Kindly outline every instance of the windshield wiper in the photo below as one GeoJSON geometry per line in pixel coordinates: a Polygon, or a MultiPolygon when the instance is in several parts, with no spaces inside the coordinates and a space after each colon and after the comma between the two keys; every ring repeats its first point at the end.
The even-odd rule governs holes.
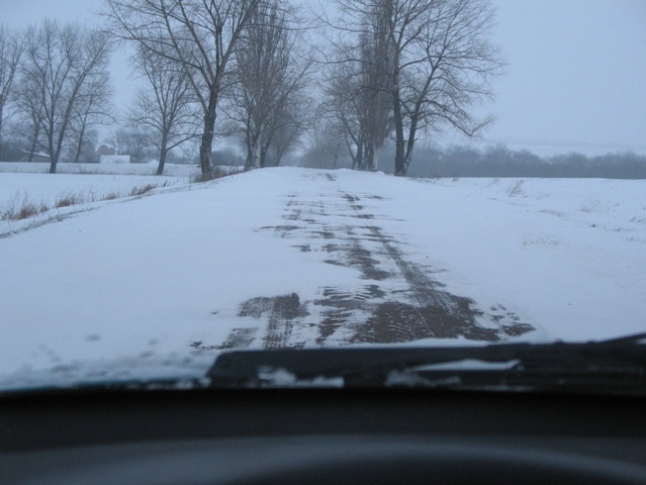
{"type": "Polygon", "coordinates": [[[606,344],[646,344],[646,333],[638,333],[636,334],[632,334],[615,338],[604,340],[597,343],[606,344]]]}
{"type": "Polygon", "coordinates": [[[462,347],[438,347],[354,348],[226,352],[218,356],[214,364],[207,374],[213,387],[262,387],[274,384],[284,387],[312,384],[339,384],[346,387],[412,386],[469,389],[529,389],[586,392],[610,392],[646,394],[646,343],[646,333],[608,340],[579,343],[558,342],[547,344],[520,343],[462,347]]]}

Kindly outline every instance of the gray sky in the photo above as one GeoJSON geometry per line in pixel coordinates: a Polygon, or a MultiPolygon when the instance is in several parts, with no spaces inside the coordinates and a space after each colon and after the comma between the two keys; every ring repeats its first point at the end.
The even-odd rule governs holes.
{"type": "Polygon", "coordinates": [[[503,54],[509,63],[507,74],[496,80],[494,85],[498,95],[493,110],[498,116],[497,124],[484,136],[511,145],[527,145],[535,151],[559,151],[574,149],[591,153],[630,149],[646,154],[646,0],[499,0],[495,40],[502,46],[503,54]]]}
{"type": "MultiPolygon", "coordinates": [[[[484,133],[485,144],[502,142],[514,149],[526,148],[543,155],[577,150],[591,155],[614,151],[630,150],[646,154],[646,0],[492,0],[497,9],[497,24],[492,39],[501,46],[503,55],[508,64],[506,74],[494,81],[497,100],[486,108],[497,116],[497,122],[484,133]]],[[[0,23],[26,25],[37,23],[48,17],[66,21],[78,19],[90,23],[95,21],[91,11],[101,6],[101,0],[0,0],[0,23]]],[[[132,83],[124,61],[115,60],[113,77],[119,98],[117,106],[125,106],[132,93],[132,83]]],[[[435,140],[441,143],[466,142],[464,138],[453,136],[448,132],[435,140]]]]}

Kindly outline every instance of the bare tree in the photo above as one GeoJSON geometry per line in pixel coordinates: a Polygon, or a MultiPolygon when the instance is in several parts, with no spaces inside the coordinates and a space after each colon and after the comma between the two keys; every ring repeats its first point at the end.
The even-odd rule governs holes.
{"type": "Polygon", "coordinates": [[[266,159],[271,157],[271,165],[278,166],[282,163],[284,156],[293,148],[297,145],[301,137],[306,131],[311,123],[311,111],[307,109],[308,103],[300,89],[291,93],[287,102],[283,104],[281,110],[272,117],[272,123],[269,130],[270,135],[266,141],[265,145],[262,149],[262,158],[264,166],[268,163],[266,159]]]}
{"type": "Polygon", "coordinates": [[[339,143],[343,136],[343,131],[341,126],[333,120],[330,120],[310,132],[311,140],[308,147],[301,156],[299,162],[300,166],[316,168],[336,169],[342,156],[344,149],[343,145],[339,143]]]}
{"type": "Polygon", "coordinates": [[[109,123],[115,121],[112,111],[111,98],[113,94],[109,76],[107,70],[101,70],[90,75],[80,89],[74,105],[74,110],[70,125],[70,137],[73,142],[71,146],[73,153],[71,158],[74,163],[78,162],[84,147],[91,142],[87,137],[93,126],[109,123]]]}
{"type": "Polygon", "coordinates": [[[373,33],[386,29],[389,44],[385,52],[388,58],[390,81],[386,89],[392,98],[392,108],[396,150],[395,161],[395,175],[405,175],[411,162],[415,143],[420,131],[436,130],[447,124],[468,136],[473,136],[492,121],[491,117],[480,119],[473,115],[472,107],[494,96],[488,80],[502,67],[497,50],[487,39],[493,16],[493,10],[488,0],[337,0],[349,20],[345,25],[368,26],[373,33]]]}
{"type": "Polygon", "coordinates": [[[328,82],[327,97],[327,106],[344,134],[345,142],[353,161],[353,167],[362,170],[376,170],[380,151],[392,129],[392,111],[391,82],[392,78],[391,59],[391,46],[388,34],[388,20],[381,9],[374,7],[361,12],[359,20],[360,28],[355,40],[351,43],[339,44],[334,62],[335,67],[328,82]]]}
{"type": "MultiPolygon", "coordinates": [[[[42,131],[45,107],[42,101],[43,90],[41,84],[33,80],[28,80],[22,64],[18,65],[18,74],[21,79],[14,90],[12,97],[16,110],[20,115],[19,123],[20,127],[19,131],[20,137],[24,140],[23,144],[27,149],[28,154],[27,161],[31,162],[35,153],[38,151],[45,150],[46,144],[43,138],[42,131]]],[[[36,35],[33,28],[25,32],[25,47],[26,49],[28,39],[32,39],[36,35]]]]}
{"type": "Polygon", "coordinates": [[[39,29],[30,30],[27,37],[27,44],[20,70],[21,105],[31,119],[34,131],[33,147],[39,142],[41,132],[45,150],[51,158],[50,173],[55,173],[67,137],[75,120],[80,113],[89,112],[97,105],[90,102],[92,98],[87,92],[95,85],[107,88],[107,84],[98,80],[107,78],[107,70],[110,48],[107,36],[100,32],[86,29],[77,24],[68,24],[62,28],[57,22],[45,21],[39,29]]]}
{"type": "Polygon", "coordinates": [[[21,56],[24,50],[24,37],[22,33],[12,30],[5,26],[0,24],[0,152],[2,149],[2,131],[3,125],[8,117],[6,113],[6,108],[10,99],[16,74],[21,56]]]}
{"type": "Polygon", "coordinates": [[[167,155],[169,151],[195,136],[196,125],[195,120],[199,114],[195,112],[194,96],[188,75],[183,66],[157,54],[139,43],[134,61],[148,82],[148,89],[144,89],[139,92],[134,105],[130,111],[129,118],[132,125],[142,125],[150,127],[156,135],[152,140],[160,154],[156,174],[162,176],[167,155]]]}
{"type": "Polygon", "coordinates": [[[154,155],[158,155],[154,151],[154,146],[152,140],[156,134],[149,126],[139,126],[132,129],[121,128],[117,129],[113,137],[109,138],[106,142],[114,151],[118,155],[128,155],[133,163],[138,163],[144,160],[149,156],[154,155]]]}
{"type": "Polygon", "coordinates": [[[24,140],[24,144],[28,149],[28,154],[27,161],[31,162],[35,153],[40,150],[44,150],[46,145],[42,133],[42,122],[44,114],[44,107],[39,101],[40,91],[35,83],[20,83],[15,95],[15,103],[23,121],[21,124],[23,129],[19,132],[24,140]]]}
{"type": "Polygon", "coordinates": [[[359,38],[360,68],[359,73],[360,90],[359,91],[361,111],[361,142],[363,146],[362,160],[358,167],[359,169],[376,170],[380,151],[392,128],[391,121],[392,106],[390,97],[392,76],[392,68],[391,64],[392,52],[388,34],[388,19],[383,9],[373,9],[365,12],[366,18],[365,22],[369,27],[361,31],[359,38]]]}
{"type": "Polygon", "coordinates": [[[94,163],[100,161],[100,156],[96,152],[99,139],[99,134],[97,130],[93,128],[86,128],[80,137],[80,132],[76,134],[79,137],[74,139],[74,144],[72,148],[74,151],[74,163],[77,163],[81,160],[87,163],[94,163]]]}
{"type": "Polygon", "coordinates": [[[352,160],[352,168],[358,168],[363,165],[363,157],[364,141],[362,135],[362,117],[363,113],[361,89],[357,72],[357,63],[344,57],[340,57],[334,64],[335,68],[327,83],[325,92],[326,96],[321,108],[322,116],[328,117],[337,130],[342,136],[344,143],[352,160]]]}
{"type": "Polygon", "coordinates": [[[262,0],[106,0],[107,9],[105,13],[114,28],[114,33],[121,39],[134,41],[158,55],[180,64],[185,69],[197,100],[202,109],[203,125],[200,149],[200,161],[202,173],[209,174],[212,169],[210,160],[218,105],[234,53],[235,46],[242,31],[262,0]]]}
{"type": "Polygon", "coordinates": [[[264,167],[269,148],[273,143],[276,164],[295,137],[299,126],[292,107],[304,85],[306,72],[310,64],[298,66],[294,54],[294,46],[298,36],[292,24],[293,9],[288,2],[281,0],[270,0],[261,3],[252,15],[236,47],[237,67],[235,71],[235,83],[231,88],[233,109],[230,115],[243,126],[247,152],[246,167],[264,167]]]}

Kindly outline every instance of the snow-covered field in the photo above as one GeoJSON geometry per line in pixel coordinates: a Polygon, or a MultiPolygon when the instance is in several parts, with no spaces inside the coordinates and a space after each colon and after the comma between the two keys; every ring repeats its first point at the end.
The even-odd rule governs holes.
{"type": "MultiPolygon", "coordinates": [[[[280,168],[253,171],[203,184],[182,185],[185,179],[137,197],[87,203],[86,208],[0,237],[0,387],[72,382],[76,380],[202,375],[222,349],[396,344],[466,345],[508,340],[599,339],[646,330],[646,181],[513,179],[412,180],[371,173],[280,168]]],[[[56,182],[37,182],[46,175],[0,174],[0,202],[4,200],[10,177],[26,177],[11,190],[25,190],[32,199],[49,198],[68,188],[66,176],[91,180],[95,190],[112,190],[105,175],[55,175],[56,182]]]]}
{"type": "MultiPolygon", "coordinates": [[[[157,162],[152,162],[139,164],[121,163],[61,163],[57,164],[57,174],[100,174],[123,175],[154,175],[157,168],[157,162]]],[[[43,162],[0,162],[0,173],[49,173],[50,164],[43,162]]],[[[187,177],[199,171],[199,167],[191,165],[165,164],[164,171],[165,176],[180,177],[187,177]]]]}
{"type": "Polygon", "coordinates": [[[42,224],[43,222],[76,212],[89,210],[96,207],[96,202],[127,197],[147,186],[162,187],[186,185],[197,170],[196,166],[178,165],[168,165],[163,176],[155,176],[156,164],[59,164],[57,175],[48,174],[49,164],[44,163],[2,162],[0,166],[0,236],[42,224]],[[10,217],[24,207],[32,205],[42,212],[24,219],[10,217]],[[63,200],[74,201],[74,207],[60,206],[63,200]]]}

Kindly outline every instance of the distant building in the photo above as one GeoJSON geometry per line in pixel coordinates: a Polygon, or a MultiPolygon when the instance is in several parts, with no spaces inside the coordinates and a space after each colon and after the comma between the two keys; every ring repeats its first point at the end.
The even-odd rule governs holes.
{"type": "Polygon", "coordinates": [[[31,162],[50,163],[52,158],[47,154],[43,152],[35,152],[32,154],[27,150],[23,150],[22,161],[29,161],[31,155],[31,162]]]}
{"type": "Polygon", "coordinates": [[[110,147],[104,144],[103,144],[96,150],[96,154],[100,157],[104,155],[113,155],[115,154],[114,150],[110,147]]]}

